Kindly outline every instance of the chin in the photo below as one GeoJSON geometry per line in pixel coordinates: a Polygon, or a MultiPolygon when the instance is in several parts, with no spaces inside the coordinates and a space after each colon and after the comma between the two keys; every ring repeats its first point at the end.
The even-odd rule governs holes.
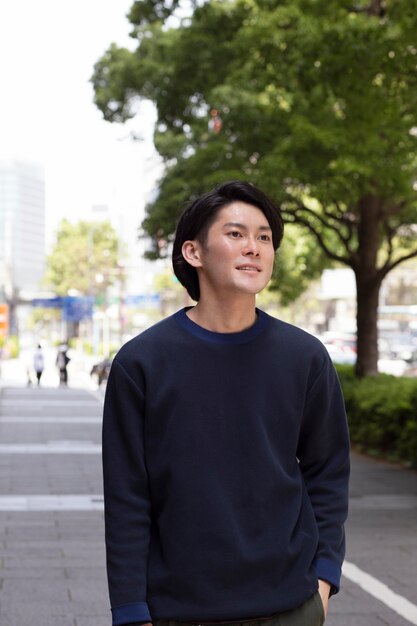
{"type": "Polygon", "coordinates": [[[261,285],[257,284],[259,285],[245,286],[238,286],[237,289],[240,293],[250,295],[256,295],[262,291],[266,286],[267,285],[261,285]]]}
{"type": "Polygon", "coordinates": [[[261,280],[257,279],[259,280],[249,281],[245,282],[245,283],[240,285],[240,288],[247,291],[249,293],[258,293],[264,289],[267,285],[269,281],[269,280],[265,281],[264,279],[261,280]]]}

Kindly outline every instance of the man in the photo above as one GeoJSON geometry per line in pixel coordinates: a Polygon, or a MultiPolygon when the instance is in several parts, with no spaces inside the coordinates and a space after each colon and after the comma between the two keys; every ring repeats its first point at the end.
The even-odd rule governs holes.
{"type": "Polygon", "coordinates": [[[246,182],[234,181],[222,185],[194,201],[179,220],[173,250],[174,273],[197,303],[165,319],[124,345],[114,360],[107,386],[103,430],[103,448],[107,567],[114,625],[152,623],[156,626],[260,621],[272,626],[316,626],[324,622],[329,596],[338,591],[344,550],[344,522],[347,514],[349,447],[344,405],[335,371],[324,347],[316,338],[255,308],[255,298],[271,278],[275,254],[283,236],[283,223],[279,211],[262,192],[246,182]]]}

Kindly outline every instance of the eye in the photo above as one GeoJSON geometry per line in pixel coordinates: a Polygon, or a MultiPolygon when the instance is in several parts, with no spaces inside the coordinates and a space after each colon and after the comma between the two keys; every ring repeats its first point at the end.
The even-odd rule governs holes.
{"type": "Polygon", "coordinates": [[[260,239],[263,241],[269,242],[271,239],[269,235],[264,234],[260,236],[260,239]]]}
{"type": "Polygon", "coordinates": [[[236,231],[231,231],[227,234],[233,238],[237,238],[241,237],[241,233],[240,232],[235,230],[236,231]]]}

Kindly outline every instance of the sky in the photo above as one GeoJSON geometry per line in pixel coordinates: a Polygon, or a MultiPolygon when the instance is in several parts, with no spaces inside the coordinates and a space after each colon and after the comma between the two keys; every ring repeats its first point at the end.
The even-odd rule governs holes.
{"type": "Polygon", "coordinates": [[[126,16],[133,0],[74,0],[70,3],[57,0],[15,0],[0,3],[0,157],[32,161],[45,167],[47,240],[51,241],[59,221],[64,217],[75,220],[84,218],[93,206],[108,205],[119,206],[121,211],[137,212],[139,224],[143,215],[143,207],[152,192],[161,168],[151,140],[155,115],[152,105],[144,103],[140,114],[126,125],[106,123],[93,102],[93,90],[89,82],[96,62],[112,42],[132,48],[135,42],[129,37],[129,23],[126,16]],[[131,132],[142,137],[142,141],[132,141],[131,132]]]}

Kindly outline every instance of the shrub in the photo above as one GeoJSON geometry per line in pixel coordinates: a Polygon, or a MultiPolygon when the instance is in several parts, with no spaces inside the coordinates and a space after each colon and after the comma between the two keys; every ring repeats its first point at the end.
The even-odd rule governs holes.
{"type": "Polygon", "coordinates": [[[2,358],[7,359],[14,359],[19,357],[20,349],[19,339],[18,336],[10,335],[8,337],[2,338],[0,345],[1,350],[2,348],[2,358]]]}
{"type": "Polygon", "coordinates": [[[417,467],[417,380],[410,378],[398,377],[382,374],[374,378],[356,379],[352,367],[337,365],[337,369],[343,390],[352,443],[361,450],[370,454],[382,456],[390,460],[398,460],[417,467]]]}

